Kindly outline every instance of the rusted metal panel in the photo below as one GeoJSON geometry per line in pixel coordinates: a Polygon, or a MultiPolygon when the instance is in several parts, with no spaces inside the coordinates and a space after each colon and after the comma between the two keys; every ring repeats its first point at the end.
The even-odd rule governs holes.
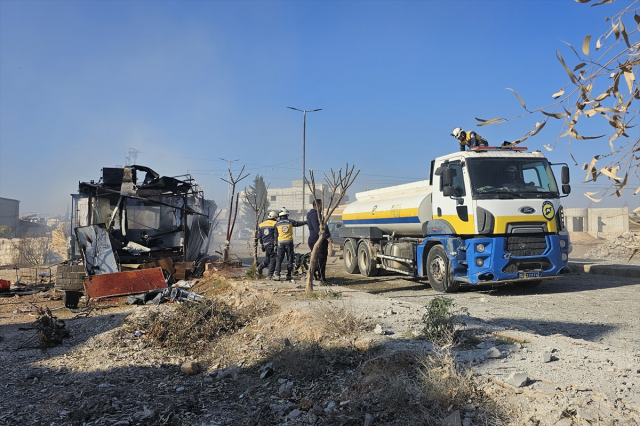
{"type": "Polygon", "coordinates": [[[154,268],[150,269],[146,269],[107,274],[95,275],[84,280],[85,291],[89,297],[95,298],[111,296],[118,296],[142,293],[152,290],[158,289],[162,289],[167,287],[161,268],[154,268]]]}

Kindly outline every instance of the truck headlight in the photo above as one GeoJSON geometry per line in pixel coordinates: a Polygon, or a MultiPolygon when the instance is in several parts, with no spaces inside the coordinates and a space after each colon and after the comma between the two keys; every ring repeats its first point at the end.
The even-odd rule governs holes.
{"type": "Polygon", "coordinates": [[[484,253],[485,249],[485,246],[481,243],[479,244],[477,244],[476,249],[478,253],[484,253]]]}
{"type": "Polygon", "coordinates": [[[566,262],[568,258],[568,257],[567,253],[562,253],[561,257],[563,262],[566,262]]]}
{"type": "Polygon", "coordinates": [[[476,261],[476,265],[480,267],[482,267],[484,264],[484,259],[480,258],[477,258],[476,261]]]}
{"type": "Polygon", "coordinates": [[[564,249],[566,246],[567,245],[566,240],[562,239],[560,239],[560,247],[564,249]]]}

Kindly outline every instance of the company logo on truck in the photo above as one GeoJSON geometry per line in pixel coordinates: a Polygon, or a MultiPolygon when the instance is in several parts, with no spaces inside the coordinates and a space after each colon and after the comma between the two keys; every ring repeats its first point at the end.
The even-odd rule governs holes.
{"type": "Polygon", "coordinates": [[[524,206],[519,209],[520,214],[521,213],[526,214],[532,214],[536,212],[536,211],[533,207],[525,206],[524,206]]]}
{"type": "Polygon", "coordinates": [[[542,206],[542,211],[543,215],[546,219],[550,221],[554,218],[555,214],[555,209],[552,203],[548,201],[545,201],[542,206]]]}

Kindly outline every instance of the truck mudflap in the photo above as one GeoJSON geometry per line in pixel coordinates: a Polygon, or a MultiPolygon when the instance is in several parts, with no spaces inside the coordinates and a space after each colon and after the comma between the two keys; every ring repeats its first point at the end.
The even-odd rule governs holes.
{"type": "Polygon", "coordinates": [[[503,236],[486,238],[474,238],[465,240],[463,250],[458,250],[456,258],[450,258],[454,267],[454,279],[471,284],[494,283],[503,283],[516,281],[537,280],[556,278],[569,274],[570,270],[568,266],[569,242],[567,235],[541,235],[512,234],[503,236]]]}

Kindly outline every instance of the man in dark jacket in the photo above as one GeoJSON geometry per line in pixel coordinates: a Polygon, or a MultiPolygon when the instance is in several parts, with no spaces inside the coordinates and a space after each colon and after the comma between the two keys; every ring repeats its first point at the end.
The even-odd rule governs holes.
{"type": "Polygon", "coordinates": [[[260,276],[264,268],[268,268],[266,279],[271,279],[275,268],[276,260],[276,238],[275,225],[277,221],[278,215],[274,210],[268,213],[268,219],[262,222],[259,226],[259,231],[258,236],[261,246],[262,251],[265,252],[265,258],[263,262],[258,265],[257,271],[260,276]]]}
{"type": "Polygon", "coordinates": [[[287,269],[286,281],[292,279],[291,275],[293,270],[294,262],[293,226],[294,227],[302,226],[308,223],[305,221],[301,222],[289,219],[289,211],[284,207],[279,214],[279,220],[275,223],[275,228],[277,239],[277,256],[276,267],[272,279],[276,281],[280,281],[280,274],[284,258],[286,255],[288,260],[287,269]]]}
{"type": "MultiPolygon", "coordinates": [[[[325,272],[328,254],[328,244],[332,242],[331,234],[327,226],[325,224],[325,234],[318,252],[315,265],[310,265],[310,269],[309,273],[313,273],[315,278],[320,280],[324,284],[326,280],[325,272]]],[[[320,222],[318,216],[318,211],[322,217],[322,211],[323,207],[321,198],[314,201],[314,209],[310,210],[307,215],[307,222],[309,230],[308,244],[311,251],[319,239],[320,227],[320,222]]]]}

